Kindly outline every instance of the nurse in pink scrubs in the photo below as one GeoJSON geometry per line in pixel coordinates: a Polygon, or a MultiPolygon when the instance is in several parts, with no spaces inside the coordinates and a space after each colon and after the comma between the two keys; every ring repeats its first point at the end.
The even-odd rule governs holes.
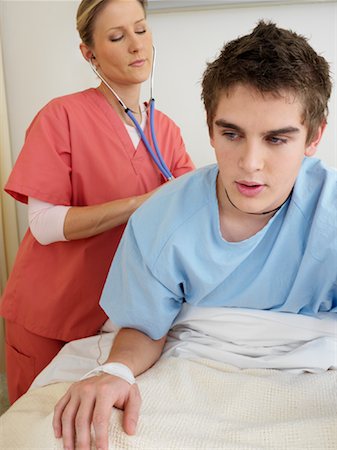
{"type": "MultiPolygon", "coordinates": [[[[6,320],[6,345],[9,394],[11,403],[26,392],[34,378],[50,361],[66,342],[96,334],[107,319],[98,302],[105,279],[128,218],[165,180],[150,156],[131,121],[109,88],[103,83],[96,87],[52,100],[37,114],[27,131],[24,145],[6,185],[5,190],[17,200],[28,204],[29,228],[21,244],[14,267],[2,298],[0,313],[6,320]]],[[[146,21],[144,0],[83,0],[78,8],[77,27],[82,41],[80,48],[83,55],[131,110],[150,141],[148,111],[145,104],[140,104],[140,86],[150,76],[153,54],[152,37],[146,21]]],[[[175,178],[194,168],[176,124],[160,111],[155,111],[156,136],[163,158],[175,178]]]]}

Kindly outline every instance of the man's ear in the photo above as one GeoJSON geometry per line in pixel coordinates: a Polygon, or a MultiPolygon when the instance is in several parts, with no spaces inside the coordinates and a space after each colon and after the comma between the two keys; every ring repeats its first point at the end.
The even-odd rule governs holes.
{"type": "Polygon", "coordinates": [[[311,142],[306,148],[305,152],[305,156],[309,156],[308,157],[312,156],[316,153],[318,145],[321,139],[323,134],[326,127],[326,121],[325,121],[320,125],[311,141],[311,142]]]}
{"type": "Polygon", "coordinates": [[[214,125],[212,123],[212,127],[211,129],[208,125],[209,139],[210,143],[213,148],[214,149],[215,149],[214,142],[214,128],[213,130],[214,125]]]}

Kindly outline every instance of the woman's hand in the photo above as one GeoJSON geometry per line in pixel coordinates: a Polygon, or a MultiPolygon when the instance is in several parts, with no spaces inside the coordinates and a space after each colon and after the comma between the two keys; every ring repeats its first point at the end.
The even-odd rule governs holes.
{"type": "Polygon", "coordinates": [[[115,407],[124,410],[123,421],[123,430],[130,435],[134,435],[138,421],[141,402],[140,393],[137,384],[131,385],[122,379],[108,374],[103,374],[80,381],[73,384],[55,406],[53,422],[54,433],[56,438],[63,438],[64,449],[69,450],[77,449],[86,450],[90,450],[91,446],[91,423],[93,424],[95,435],[95,444],[97,449],[102,450],[108,450],[108,430],[112,407],[115,407]]]}

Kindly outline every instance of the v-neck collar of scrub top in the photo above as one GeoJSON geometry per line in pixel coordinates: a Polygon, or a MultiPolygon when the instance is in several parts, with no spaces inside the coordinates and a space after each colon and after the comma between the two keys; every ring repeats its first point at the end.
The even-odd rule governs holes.
{"type": "MultiPolygon", "coordinates": [[[[119,116],[113,107],[109,103],[104,94],[100,92],[97,88],[92,88],[87,91],[91,95],[92,93],[91,98],[96,107],[98,107],[103,111],[106,116],[108,120],[109,125],[113,131],[118,137],[122,144],[124,150],[129,156],[130,160],[134,160],[139,158],[143,158],[144,152],[147,151],[141,139],[136,149],[133,144],[129,134],[124,124],[119,116]]],[[[147,119],[144,132],[147,138],[149,139],[148,130],[148,121],[147,119]]]]}

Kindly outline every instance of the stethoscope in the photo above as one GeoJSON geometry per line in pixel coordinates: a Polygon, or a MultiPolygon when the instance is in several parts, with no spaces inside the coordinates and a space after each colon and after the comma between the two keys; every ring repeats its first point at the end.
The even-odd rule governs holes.
{"type": "Polygon", "coordinates": [[[150,119],[150,132],[154,147],[154,149],[152,148],[141,127],[135,117],[133,113],[103,77],[99,73],[90,58],[88,61],[93,71],[113,94],[116,98],[126,113],[133,123],[141,139],[156,165],[166,180],[171,181],[174,177],[167,166],[161,154],[157,141],[155,132],[154,121],[155,101],[153,95],[154,75],[156,51],[153,45],[153,61],[151,71],[150,94],[150,98],[149,105],[150,111],[149,115],[150,119]]]}

